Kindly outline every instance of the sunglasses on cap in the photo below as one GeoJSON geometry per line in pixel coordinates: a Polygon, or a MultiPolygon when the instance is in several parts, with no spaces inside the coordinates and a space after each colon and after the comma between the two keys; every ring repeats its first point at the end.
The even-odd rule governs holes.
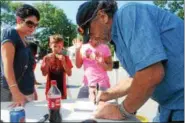
{"type": "Polygon", "coordinates": [[[101,9],[103,5],[103,1],[100,1],[97,8],[96,9],[92,15],[91,18],[90,18],[87,20],[77,28],[77,30],[80,35],[84,35],[84,31],[83,26],[84,26],[95,18],[97,14],[98,10],[100,10],[101,9]]]}
{"type": "Polygon", "coordinates": [[[30,28],[31,28],[35,27],[34,28],[38,27],[39,24],[37,23],[32,22],[34,21],[28,20],[24,20],[25,24],[30,28]]]}

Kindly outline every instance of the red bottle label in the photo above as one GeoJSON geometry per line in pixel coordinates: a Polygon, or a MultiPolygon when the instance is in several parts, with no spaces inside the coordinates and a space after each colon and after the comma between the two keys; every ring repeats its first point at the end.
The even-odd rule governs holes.
{"type": "Polygon", "coordinates": [[[48,98],[48,105],[49,109],[59,109],[61,106],[61,98],[48,98]]]}

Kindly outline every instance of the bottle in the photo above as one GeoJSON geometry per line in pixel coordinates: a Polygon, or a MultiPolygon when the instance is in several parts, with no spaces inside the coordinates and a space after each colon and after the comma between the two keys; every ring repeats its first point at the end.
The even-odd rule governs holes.
{"type": "Polygon", "coordinates": [[[49,119],[50,122],[62,122],[62,117],[60,113],[61,101],[61,93],[59,89],[57,88],[57,84],[56,80],[51,80],[51,87],[48,92],[47,96],[48,106],[50,116],[49,119]]]}

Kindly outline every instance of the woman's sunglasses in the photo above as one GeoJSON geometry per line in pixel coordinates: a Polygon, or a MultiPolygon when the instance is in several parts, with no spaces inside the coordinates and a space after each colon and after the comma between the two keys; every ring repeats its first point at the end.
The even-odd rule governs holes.
{"type": "Polygon", "coordinates": [[[34,28],[38,27],[39,24],[37,23],[35,23],[29,20],[26,21],[24,20],[26,24],[29,28],[33,28],[34,26],[34,28]]]}

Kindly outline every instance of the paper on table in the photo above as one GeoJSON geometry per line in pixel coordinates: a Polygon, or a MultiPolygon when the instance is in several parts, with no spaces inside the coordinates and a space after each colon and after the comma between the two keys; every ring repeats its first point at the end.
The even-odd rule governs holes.
{"type": "Polygon", "coordinates": [[[107,101],[109,103],[113,104],[117,104],[116,100],[115,99],[107,101]]]}
{"type": "Polygon", "coordinates": [[[74,111],[86,111],[93,112],[96,108],[96,106],[93,102],[85,100],[79,100],[75,102],[74,111]]]}
{"type": "MultiPolygon", "coordinates": [[[[92,112],[96,110],[97,106],[98,105],[96,105],[91,101],[88,99],[89,100],[85,99],[81,99],[83,100],[79,100],[75,102],[74,111],[85,111],[92,112]]],[[[117,102],[114,100],[109,100],[111,101],[107,101],[107,102],[115,104],[117,102]]]]}

